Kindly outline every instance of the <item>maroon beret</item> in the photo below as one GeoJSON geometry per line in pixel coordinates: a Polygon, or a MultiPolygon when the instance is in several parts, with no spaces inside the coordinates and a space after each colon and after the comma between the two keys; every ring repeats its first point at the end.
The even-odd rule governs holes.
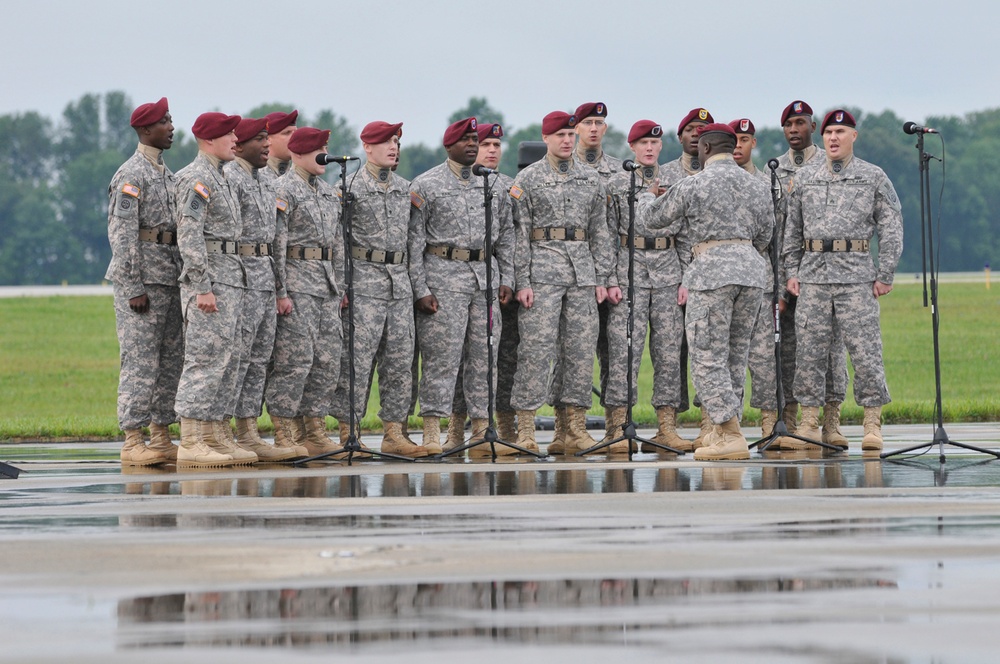
{"type": "Polygon", "coordinates": [[[737,134],[744,134],[755,135],[755,127],[751,120],[747,118],[739,118],[741,119],[734,120],[729,123],[729,127],[737,134]]]}
{"type": "Polygon", "coordinates": [[[504,135],[503,129],[500,124],[492,123],[486,124],[479,124],[477,128],[477,132],[480,142],[489,139],[501,139],[504,135]]]}
{"type": "Polygon", "coordinates": [[[238,143],[242,143],[253,138],[262,132],[267,130],[267,122],[266,118],[255,119],[249,118],[243,118],[236,127],[235,131],[238,143]]]}
{"type": "Polygon", "coordinates": [[[640,139],[648,137],[658,138],[662,138],[662,126],[651,120],[638,120],[632,127],[627,138],[627,142],[631,144],[640,139]]]}
{"type": "Polygon", "coordinates": [[[328,143],[331,134],[331,130],[322,130],[311,127],[303,127],[295,130],[288,142],[288,150],[293,153],[301,155],[310,153],[317,150],[324,149],[328,143]]]}
{"type": "Polygon", "coordinates": [[[367,124],[360,133],[360,138],[363,143],[374,145],[380,144],[390,140],[393,136],[402,137],[402,122],[393,124],[382,121],[374,121],[367,124]]]}
{"type": "Polygon", "coordinates": [[[544,116],[542,123],[542,135],[551,135],[565,128],[574,128],[576,125],[576,117],[562,111],[554,111],[544,116]]]}
{"type": "Polygon", "coordinates": [[[687,125],[693,122],[713,123],[714,120],[710,112],[704,108],[694,108],[684,117],[678,126],[677,135],[680,136],[687,125]]]}
{"type": "Polygon", "coordinates": [[[706,134],[713,133],[723,133],[736,138],[736,134],[732,127],[729,125],[721,123],[711,123],[698,128],[698,136],[700,137],[706,134]]]}
{"type": "Polygon", "coordinates": [[[794,116],[807,116],[811,117],[813,114],[813,109],[806,102],[799,100],[795,100],[785,107],[781,115],[781,126],[789,119],[787,118],[794,116]]]}
{"type": "Polygon", "coordinates": [[[855,128],[856,126],[855,118],[847,111],[842,109],[835,109],[826,115],[822,124],[820,131],[824,131],[827,126],[832,125],[841,125],[855,128]]]}
{"type": "Polygon", "coordinates": [[[446,130],[443,137],[443,143],[444,147],[448,147],[458,142],[466,133],[477,133],[477,121],[475,117],[470,117],[458,121],[449,126],[446,130]]]}
{"type": "Polygon", "coordinates": [[[267,120],[267,126],[269,134],[275,134],[279,133],[289,126],[296,122],[298,115],[298,111],[294,109],[291,113],[277,112],[273,112],[265,116],[265,120],[267,120]]]}
{"type": "Polygon", "coordinates": [[[200,115],[196,120],[192,128],[192,132],[196,138],[207,140],[215,139],[226,135],[234,131],[241,120],[241,117],[237,115],[227,115],[223,113],[213,112],[208,112],[200,115]]]}
{"type": "Polygon", "coordinates": [[[590,116],[607,117],[607,106],[602,102],[588,102],[580,105],[575,111],[574,115],[578,122],[590,116]]]}
{"type": "Polygon", "coordinates": [[[133,111],[130,120],[130,125],[137,128],[151,125],[160,121],[169,110],[167,98],[163,97],[158,101],[154,103],[146,103],[139,106],[133,111]]]}

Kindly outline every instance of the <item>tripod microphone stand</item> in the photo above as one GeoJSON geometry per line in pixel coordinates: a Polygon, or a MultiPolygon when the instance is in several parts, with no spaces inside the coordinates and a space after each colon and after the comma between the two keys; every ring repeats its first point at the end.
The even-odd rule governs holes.
{"type": "Polygon", "coordinates": [[[938,275],[935,263],[933,229],[930,202],[929,160],[933,157],[924,151],[924,135],[928,131],[908,121],[903,128],[907,134],[917,133],[917,148],[919,155],[920,195],[920,207],[922,236],[926,241],[923,246],[924,307],[928,304],[927,280],[930,276],[930,299],[932,319],[934,364],[935,372],[935,431],[931,442],[920,444],[891,452],[884,452],[879,455],[880,460],[938,444],[939,464],[944,464],[946,460],[944,449],[946,444],[990,455],[1000,459],[1000,453],[949,439],[943,425],[943,414],[939,336],[938,275]],[[929,273],[927,268],[929,262],[929,273]]]}
{"type": "Polygon", "coordinates": [[[342,450],[324,453],[296,461],[294,465],[301,465],[312,461],[323,460],[333,456],[347,454],[348,466],[352,465],[354,455],[360,453],[366,457],[387,458],[410,462],[416,459],[399,455],[363,448],[356,434],[357,427],[356,400],[355,390],[356,384],[354,347],[355,335],[354,310],[354,267],[352,251],[353,243],[353,211],[355,200],[354,196],[348,189],[346,180],[347,164],[345,160],[341,162],[342,221],[345,251],[345,274],[348,320],[348,344],[346,349],[348,353],[349,405],[349,434],[342,450]]]}
{"type": "MultiPolygon", "coordinates": [[[[485,294],[487,315],[486,326],[488,356],[487,375],[487,426],[482,440],[469,442],[465,444],[443,452],[434,458],[441,459],[486,444],[490,445],[491,461],[496,462],[496,444],[500,443],[516,450],[520,453],[530,455],[540,459],[545,458],[545,454],[535,452],[499,438],[494,425],[494,389],[493,382],[494,348],[493,322],[494,302],[492,263],[493,259],[492,224],[492,203],[494,196],[492,190],[496,180],[490,185],[489,176],[493,171],[477,165],[473,167],[473,174],[483,177],[483,184],[485,219],[485,236],[484,240],[486,279],[486,290],[485,294]]],[[[519,423],[519,426],[525,426],[530,423],[519,423]]],[[[529,424],[534,428],[534,421],[529,424]]]]}
{"type": "MultiPolygon", "coordinates": [[[[777,411],[778,415],[772,433],[748,445],[749,449],[759,445],[758,452],[765,452],[778,438],[789,437],[837,452],[843,451],[840,447],[811,439],[789,432],[781,416],[785,406],[785,401],[782,376],[780,308],[779,310],[780,290],[778,262],[779,258],[777,249],[778,241],[776,226],[768,248],[774,285],[771,304],[773,320],[777,411]]],[[[779,193],[779,187],[776,172],[778,165],[777,159],[772,159],[767,163],[771,173],[771,183],[772,203],[777,217],[779,193]]]]}
{"type": "Polygon", "coordinates": [[[612,440],[600,442],[585,450],[576,452],[574,456],[582,456],[596,452],[622,441],[628,441],[628,459],[632,461],[634,441],[638,441],[663,451],[683,456],[682,451],[649,439],[639,437],[636,432],[636,425],[633,419],[633,368],[634,352],[633,348],[635,288],[634,284],[635,242],[635,205],[637,193],[635,167],[630,170],[630,184],[628,194],[629,221],[627,235],[627,244],[629,258],[628,267],[627,305],[628,311],[626,326],[627,354],[626,367],[626,387],[627,401],[625,422],[622,426],[622,435],[612,440]]]}

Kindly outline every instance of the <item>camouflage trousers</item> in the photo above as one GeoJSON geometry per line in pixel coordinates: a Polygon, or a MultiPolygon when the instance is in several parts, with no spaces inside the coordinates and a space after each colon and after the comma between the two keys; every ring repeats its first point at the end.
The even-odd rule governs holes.
{"type": "Polygon", "coordinates": [[[184,360],[183,323],[179,288],[148,283],[145,287],[149,303],[149,310],[142,315],[132,311],[125,296],[115,287],[114,303],[117,335],[120,348],[120,372],[117,407],[119,425],[123,430],[140,428],[151,423],[168,424],[177,420],[174,405],[179,380],[184,360]]]}
{"type": "MultiPolygon", "coordinates": [[[[749,349],[748,362],[751,384],[750,406],[763,410],[778,410],[775,354],[773,291],[764,293],[762,304],[754,326],[749,349]]],[[[790,384],[784,384],[786,404],[790,393],[790,384]]]]}
{"type": "Polygon", "coordinates": [[[335,392],[339,378],[342,347],[342,326],[340,312],[341,298],[331,295],[323,297],[294,292],[289,294],[293,302],[293,311],[288,315],[278,317],[271,370],[267,378],[266,401],[269,412],[280,417],[324,417],[332,410],[335,392]]]}
{"type": "Polygon", "coordinates": [[[795,393],[797,399],[803,406],[822,406],[827,393],[826,366],[838,329],[854,368],[854,397],[859,406],[880,406],[891,402],[884,372],[878,301],[872,293],[872,282],[854,284],[802,284],[796,311],[796,331],[798,342],[796,358],[795,393]]]}
{"type": "MultiPolygon", "coordinates": [[[[684,335],[684,313],[677,301],[678,286],[674,285],[664,288],[637,288],[635,292],[632,371],[631,405],[637,403],[637,382],[648,326],[649,332],[650,355],[653,367],[653,392],[651,402],[654,407],[667,406],[677,408],[681,401],[681,346],[684,335]]],[[[605,400],[607,406],[626,406],[628,340],[627,336],[628,302],[623,300],[611,308],[608,326],[609,349],[611,364],[605,400]]]]}
{"type": "MultiPolygon", "coordinates": [[[[795,318],[798,299],[792,299],[794,304],[781,312],[781,340],[782,382],[786,402],[798,402],[794,389],[797,349],[797,340],[795,318]]],[[[846,349],[839,329],[835,327],[826,369],[826,402],[843,402],[846,396],[849,378],[846,357],[846,349]]]]}
{"type": "Polygon", "coordinates": [[[268,366],[274,346],[276,323],[275,291],[248,290],[245,294],[239,325],[240,329],[238,342],[239,362],[231,366],[236,373],[232,381],[235,386],[232,407],[226,412],[238,418],[258,417],[261,413],[268,366]]]}
{"type": "Polygon", "coordinates": [[[742,414],[742,401],[751,335],[762,303],[762,289],[737,285],[728,285],[717,289],[704,291],[689,290],[686,315],[686,333],[691,361],[691,373],[697,393],[712,422],[718,425],[742,414]]]}
{"type": "MultiPolygon", "coordinates": [[[[421,356],[421,375],[419,387],[420,412],[422,416],[445,417],[451,413],[459,367],[461,363],[463,385],[469,415],[474,418],[486,418],[488,414],[487,368],[488,364],[487,331],[487,309],[484,291],[462,292],[439,290],[434,293],[439,305],[437,313],[427,314],[417,311],[415,317],[421,356]]],[[[493,334],[499,336],[502,324],[497,305],[493,305],[493,334]]],[[[496,357],[494,357],[494,382],[496,357]]]]}
{"type": "MultiPolygon", "coordinates": [[[[498,411],[513,411],[510,404],[511,392],[517,365],[517,351],[520,338],[518,328],[518,310],[520,306],[518,302],[512,299],[507,305],[499,306],[502,323],[502,329],[499,334],[499,340],[497,354],[497,387],[495,397],[495,406],[498,411]]],[[[467,411],[462,378],[463,370],[460,368],[455,390],[455,395],[452,408],[452,413],[463,413],[467,411]]]]}
{"type": "Polygon", "coordinates": [[[364,416],[373,376],[373,368],[377,369],[380,405],[379,418],[389,422],[405,422],[409,411],[412,378],[409,363],[413,355],[415,325],[412,300],[408,299],[388,300],[354,294],[353,310],[355,334],[353,350],[349,346],[348,311],[342,312],[344,345],[341,361],[340,379],[335,393],[332,414],[340,421],[348,421],[350,410],[349,379],[349,358],[353,356],[355,376],[355,414],[358,421],[364,416]]]}
{"type": "MultiPolygon", "coordinates": [[[[612,306],[606,298],[605,301],[597,305],[598,323],[598,333],[595,350],[599,368],[599,380],[598,387],[601,406],[606,405],[606,397],[610,373],[609,366],[610,357],[609,352],[609,338],[608,329],[610,314],[612,306]]],[[[562,393],[563,372],[561,362],[557,360],[552,372],[549,393],[547,400],[550,404],[555,405],[559,404],[557,395],[562,393]]]]}
{"type": "Polygon", "coordinates": [[[230,365],[239,361],[239,320],[246,289],[217,283],[212,286],[218,311],[211,313],[203,313],[196,305],[197,294],[186,287],[181,289],[185,324],[185,341],[184,364],[178,388],[175,408],[179,416],[200,420],[218,421],[231,414],[236,372],[230,365]]]}
{"type": "Polygon", "coordinates": [[[515,410],[534,410],[543,405],[549,392],[547,382],[553,365],[559,363],[563,368],[561,382],[551,395],[554,404],[591,408],[594,355],[599,325],[594,287],[565,286],[538,284],[533,286],[534,302],[530,309],[522,308],[519,312],[520,344],[518,348],[518,361],[510,403],[515,410]]]}

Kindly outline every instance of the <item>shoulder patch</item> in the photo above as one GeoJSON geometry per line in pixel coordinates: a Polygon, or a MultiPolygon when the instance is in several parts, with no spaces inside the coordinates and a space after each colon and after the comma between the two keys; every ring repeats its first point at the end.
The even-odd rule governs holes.
{"type": "Polygon", "coordinates": [[[288,207],[288,202],[280,198],[276,198],[276,205],[278,211],[285,212],[288,207]]]}
{"type": "Polygon", "coordinates": [[[417,192],[411,191],[410,194],[410,200],[412,205],[418,209],[420,209],[424,203],[424,198],[420,196],[417,192]]]}
{"type": "Polygon", "coordinates": [[[201,181],[197,181],[193,187],[195,192],[207,201],[210,195],[210,189],[205,185],[201,181]]]}
{"type": "Polygon", "coordinates": [[[138,186],[131,184],[127,183],[123,185],[121,192],[125,194],[137,198],[140,196],[140,189],[138,186]]]}
{"type": "Polygon", "coordinates": [[[519,200],[524,193],[522,189],[516,185],[513,185],[510,190],[509,193],[512,198],[519,200]]]}

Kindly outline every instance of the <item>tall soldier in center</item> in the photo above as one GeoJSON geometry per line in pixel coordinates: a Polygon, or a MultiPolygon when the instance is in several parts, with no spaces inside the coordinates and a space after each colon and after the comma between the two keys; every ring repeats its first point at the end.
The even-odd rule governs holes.
{"type": "MultiPolygon", "coordinates": [[[[586,412],[592,402],[593,357],[598,333],[597,304],[609,296],[608,280],[614,265],[614,249],[607,221],[608,193],[597,172],[573,161],[575,116],[556,110],[543,118],[542,137],[547,146],[546,157],[522,170],[510,191],[515,204],[517,242],[515,255],[517,298],[523,308],[519,313],[520,345],[511,403],[518,413],[518,422],[533,422],[536,409],[545,403],[550,365],[558,360],[562,366],[561,404],[565,406],[568,423],[563,452],[569,454],[589,448],[596,443],[586,430],[586,412]]],[[[534,427],[518,426],[518,444],[527,448],[534,445],[534,427]]],[[[620,301],[621,290],[614,286],[611,296],[620,301]]]]}
{"type": "MultiPolygon", "coordinates": [[[[464,356],[463,388],[473,425],[472,441],[481,440],[488,425],[486,260],[491,260],[501,305],[513,296],[513,228],[510,208],[501,196],[494,196],[492,238],[495,256],[487,256],[485,250],[484,178],[472,175],[472,167],[478,156],[477,119],[470,117],[453,123],[444,133],[443,143],[448,155],[447,161],[414,179],[410,188],[411,205],[408,245],[422,367],[419,394],[424,425],[424,446],[435,450],[440,443],[440,418],[451,412],[459,364],[464,356]]],[[[470,456],[485,456],[491,454],[488,445],[470,449],[470,456]]],[[[498,309],[493,308],[493,330],[499,335],[501,322],[498,309]]]]}

